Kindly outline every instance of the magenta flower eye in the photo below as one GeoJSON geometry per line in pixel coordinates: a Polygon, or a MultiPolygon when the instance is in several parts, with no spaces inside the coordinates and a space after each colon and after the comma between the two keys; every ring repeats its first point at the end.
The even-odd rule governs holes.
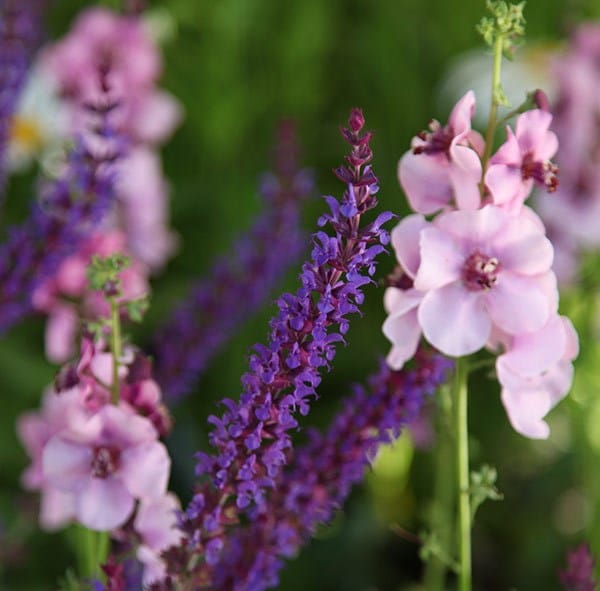
{"type": "Polygon", "coordinates": [[[478,251],[476,251],[468,257],[465,262],[462,271],[462,279],[465,286],[469,291],[483,291],[491,289],[498,281],[498,276],[500,264],[498,259],[484,254],[478,251]]]}
{"type": "Polygon", "coordinates": [[[98,478],[105,479],[114,473],[119,469],[120,459],[120,450],[113,446],[99,446],[93,450],[93,455],[91,465],[92,476],[98,478]]]}
{"type": "Polygon", "coordinates": [[[559,185],[558,174],[558,167],[549,160],[540,161],[535,159],[531,151],[524,156],[521,168],[521,175],[523,182],[532,179],[541,185],[546,187],[547,191],[551,193],[556,191],[559,185]]]}
{"type": "Polygon", "coordinates": [[[430,155],[444,153],[449,157],[449,150],[455,135],[451,125],[442,126],[437,120],[432,120],[429,125],[430,132],[424,131],[420,132],[416,137],[425,142],[421,145],[415,145],[412,149],[413,154],[419,154],[424,153],[430,155]]]}

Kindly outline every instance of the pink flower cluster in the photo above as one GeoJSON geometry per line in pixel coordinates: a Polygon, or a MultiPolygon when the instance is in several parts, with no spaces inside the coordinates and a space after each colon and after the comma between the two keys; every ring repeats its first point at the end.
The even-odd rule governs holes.
{"type": "Polygon", "coordinates": [[[22,416],[17,423],[18,434],[32,461],[22,477],[24,487],[41,492],[40,524],[46,530],[56,530],[75,520],[92,530],[113,531],[131,523],[137,539],[137,557],[145,566],[145,583],[164,577],[164,566],[160,557],[160,551],[179,541],[175,510],[180,508],[176,498],[167,492],[170,469],[170,459],[165,446],[158,440],[170,427],[170,419],[162,403],[160,390],[150,376],[150,364],[138,351],[128,347],[119,363],[119,404],[112,404],[113,356],[102,343],[95,343],[87,337],[82,340],[81,356],[77,362],[63,367],[58,374],[54,385],[45,392],[40,410],[22,416]]]}
{"type": "Polygon", "coordinates": [[[558,185],[557,168],[551,161],[558,147],[557,137],[549,128],[553,117],[548,112],[538,109],[527,111],[518,117],[515,131],[507,126],[507,139],[485,165],[482,161],[485,146],[481,136],[470,128],[476,100],[473,92],[468,92],[456,105],[446,126],[433,121],[428,132],[423,132],[413,139],[411,150],[399,162],[399,180],[415,213],[404,218],[392,232],[392,242],[399,265],[385,294],[384,303],[388,316],[383,326],[384,335],[393,343],[387,361],[393,369],[398,369],[414,355],[422,334],[431,345],[446,355],[457,357],[468,355],[485,347],[500,354],[495,364],[502,389],[502,400],[512,425],[520,434],[535,438],[548,437],[549,429],[542,417],[568,393],[572,378],[572,361],[577,353],[577,337],[569,321],[558,315],[558,295],[553,267],[553,249],[540,218],[524,204],[535,183],[554,193],[558,185]],[[425,216],[429,214],[436,214],[430,221],[425,216]]]}
{"type": "Polygon", "coordinates": [[[598,229],[600,221],[600,106],[598,99],[600,88],[600,24],[586,23],[575,30],[567,52],[556,58],[553,64],[553,74],[557,83],[557,99],[553,109],[554,114],[553,129],[561,142],[557,157],[561,172],[561,184],[555,199],[537,199],[536,208],[547,226],[555,248],[555,267],[560,283],[571,283],[577,276],[581,252],[600,249],[600,233],[598,229]]]}
{"type": "Polygon", "coordinates": [[[69,116],[70,134],[87,134],[92,121],[94,106],[102,107],[110,101],[110,124],[115,133],[127,139],[127,150],[115,163],[116,175],[117,206],[102,224],[99,233],[92,236],[79,253],[63,263],[56,276],[38,290],[35,307],[49,315],[46,343],[48,356],[53,362],[62,362],[72,354],[75,317],[75,309],[71,302],[74,297],[89,317],[98,311],[90,304],[82,269],[92,255],[113,252],[113,246],[118,243],[118,250],[130,255],[135,262],[129,277],[137,287],[147,288],[147,277],[162,268],[175,249],[177,242],[175,234],[168,227],[168,189],[157,148],[171,135],[181,118],[181,107],[173,97],[156,86],[162,67],[159,51],[139,16],[117,15],[104,8],[92,8],[80,14],[66,38],[46,47],[40,55],[41,71],[53,80],[69,116]]]}

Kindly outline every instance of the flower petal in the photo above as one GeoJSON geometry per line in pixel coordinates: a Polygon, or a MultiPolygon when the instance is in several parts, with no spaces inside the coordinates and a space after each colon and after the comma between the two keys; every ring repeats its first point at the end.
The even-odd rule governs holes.
{"type": "Polygon", "coordinates": [[[516,334],[535,331],[541,329],[548,320],[551,311],[550,303],[537,278],[525,277],[506,271],[500,274],[498,283],[485,294],[485,305],[494,323],[501,329],[511,334],[516,334]]]}
{"type": "Polygon", "coordinates": [[[491,320],[485,309],[483,298],[478,294],[466,290],[460,283],[456,282],[426,294],[418,310],[418,318],[425,337],[429,342],[443,353],[452,356],[460,356],[472,353],[483,347],[490,336],[491,326],[491,320]]]}
{"type": "Polygon", "coordinates": [[[130,516],[134,508],[134,499],[122,482],[117,478],[112,477],[106,478],[98,478],[90,477],[86,485],[76,497],[76,514],[79,521],[91,530],[104,531],[111,530],[124,524],[130,516]]]}
{"type": "Polygon", "coordinates": [[[453,196],[449,178],[449,163],[445,155],[437,156],[432,156],[425,154],[415,154],[410,150],[401,159],[398,166],[398,178],[413,211],[427,215],[438,211],[451,201],[453,196]]]}
{"type": "Polygon", "coordinates": [[[383,333],[391,342],[393,346],[387,357],[387,362],[390,367],[395,370],[401,369],[405,362],[413,357],[417,349],[421,334],[421,328],[418,321],[417,314],[417,309],[413,309],[401,315],[394,315],[387,318],[383,325],[383,333]]]}
{"type": "Polygon", "coordinates": [[[169,476],[171,460],[165,447],[161,442],[154,441],[141,444],[124,450],[121,455],[121,465],[120,476],[130,492],[137,498],[154,497],[159,497],[165,494],[169,476]]]}
{"type": "Polygon", "coordinates": [[[455,201],[459,209],[468,210],[476,210],[480,207],[481,198],[479,184],[481,182],[482,170],[480,158],[476,152],[468,146],[454,145],[450,149],[450,156],[451,162],[449,171],[450,179],[453,188],[455,201]]]}
{"type": "Polygon", "coordinates": [[[90,469],[93,451],[88,446],[68,441],[59,436],[53,436],[44,447],[42,457],[44,477],[49,484],[61,490],[68,492],[75,492],[83,485],[90,474],[90,469]]]}
{"type": "Polygon", "coordinates": [[[401,221],[391,232],[391,242],[395,252],[398,261],[404,270],[410,277],[414,279],[420,263],[419,234],[422,229],[426,228],[429,224],[422,215],[414,214],[405,217],[401,221]]]}
{"type": "Polygon", "coordinates": [[[418,290],[429,290],[439,288],[460,278],[461,271],[465,258],[458,242],[452,235],[439,229],[433,225],[420,231],[420,242],[421,262],[414,280],[414,287],[418,290]]]}

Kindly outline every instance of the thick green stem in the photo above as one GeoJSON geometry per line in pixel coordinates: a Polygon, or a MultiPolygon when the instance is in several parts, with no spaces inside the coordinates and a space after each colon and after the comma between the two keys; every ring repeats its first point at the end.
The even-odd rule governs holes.
{"type": "Polygon", "coordinates": [[[110,301],[111,319],[111,350],[113,357],[113,372],[111,389],[112,395],[112,404],[118,404],[119,400],[119,360],[121,357],[121,336],[119,310],[119,306],[115,299],[111,297],[110,301]]]}
{"type": "Polygon", "coordinates": [[[453,401],[455,406],[455,425],[458,492],[458,526],[459,572],[459,591],[471,591],[471,519],[469,481],[468,417],[467,408],[467,395],[468,367],[465,359],[457,359],[454,383],[453,401]]]}
{"type": "Polygon", "coordinates": [[[493,142],[496,129],[498,108],[500,104],[499,97],[501,88],[500,84],[501,78],[501,68],[504,37],[498,34],[494,44],[494,58],[492,84],[492,95],[490,113],[485,138],[485,150],[482,159],[482,174],[485,174],[487,166],[493,146],[493,142]]]}
{"type": "Polygon", "coordinates": [[[437,434],[434,483],[434,496],[430,512],[431,531],[436,533],[443,556],[438,557],[434,556],[427,562],[424,577],[424,583],[426,591],[444,591],[448,566],[443,557],[451,557],[454,553],[453,535],[454,525],[454,494],[453,477],[455,469],[454,462],[452,428],[452,399],[449,386],[443,386],[438,393],[439,408],[437,424],[437,434]]]}

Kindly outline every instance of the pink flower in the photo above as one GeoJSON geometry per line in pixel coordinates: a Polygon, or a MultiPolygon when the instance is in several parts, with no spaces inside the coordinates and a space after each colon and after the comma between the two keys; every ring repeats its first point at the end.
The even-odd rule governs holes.
{"type": "Polygon", "coordinates": [[[532,438],[548,438],[549,428],[543,418],[568,392],[571,386],[573,375],[573,366],[571,362],[578,354],[578,340],[577,335],[570,321],[564,317],[555,315],[539,330],[532,333],[516,335],[506,341],[509,343],[507,352],[499,356],[496,362],[496,371],[502,387],[502,401],[513,428],[524,436],[532,438]]]}
{"type": "Polygon", "coordinates": [[[504,207],[513,212],[518,212],[531,191],[535,181],[552,193],[558,187],[557,168],[550,160],[555,154],[558,148],[558,141],[556,135],[548,129],[552,121],[552,116],[549,112],[537,109],[528,111],[519,116],[516,125],[516,134],[507,126],[507,140],[492,157],[485,178],[485,183],[491,193],[494,203],[504,207]]]}
{"type": "Polygon", "coordinates": [[[180,503],[174,494],[169,493],[164,496],[154,499],[145,499],[140,502],[134,522],[134,529],[139,534],[141,543],[137,551],[137,557],[144,566],[143,581],[144,586],[149,585],[156,581],[163,579],[165,575],[165,563],[160,557],[160,553],[170,546],[178,544],[182,536],[181,530],[177,529],[176,513],[180,508],[180,503]]]}
{"type": "Polygon", "coordinates": [[[431,214],[446,206],[454,199],[459,209],[474,210],[480,206],[480,196],[479,185],[482,173],[481,161],[473,146],[481,147],[482,142],[481,137],[471,130],[471,121],[475,106],[475,95],[470,90],[455,106],[450,116],[449,123],[443,127],[435,119],[430,125],[430,132],[423,132],[412,139],[412,150],[406,153],[399,162],[398,175],[400,183],[412,208],[419,213],[431,214]]]}
{"type": "Polygon", "coordinates": [[[556,298],[548,294],[548,285],[554,276],[550,270],[553,256],[552,246],[545,236],[541,224],[532,212],[513,217],[497,206],[488,205],[478,211],[456,211],[442,214],[420,232],[420,264],[414,280],[414,289],[426,292],[418,308],[418,319],[426,339],[443,353],[453,356],[467,355],[486,345],[494,326],[511,335],[538,330],[546,323],[554,309],[556,298]]]}
{"type": "Polygon", "coordinates": [[[44,477],[53,487],[73,495],[77,520],[88,528],[96,530],[111,530],[123,524],[132,515],[136,499],[157,498],[165,494],[170,468],[170,460],[164,445],[157,441],[157,433],[149,420],[132,414],[124,408],[106,404],[95,414],[77,426],[72,425],[51,438],[44,447],[42,460],[44,477]]]}

